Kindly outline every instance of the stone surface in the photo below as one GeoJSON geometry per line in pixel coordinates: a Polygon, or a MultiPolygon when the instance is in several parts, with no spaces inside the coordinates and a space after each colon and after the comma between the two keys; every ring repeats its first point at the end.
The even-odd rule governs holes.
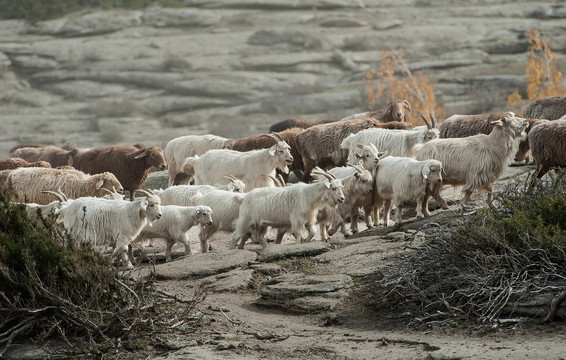
{"type": "Polygon", "coordinates": [[[223,292],[233,292],[247,288],[253,283],[253,269],[248,269],[244,270],[236,269],[228,272],[206,278],[202,280],[205,290],[218,293],[223,292]]]}
{"type": "Polygon", "coordinates": [[[258,261],[269,262],[274,260],[297,256],[313,256],[327,251],[330,249],[329,244],[322,242],[308,242],[310,243],[296,244],[270,244],[258,254],[258,261]]]}
{"type": "Polygon", "coordinates": [[[159,279],[174,279],[201,278],[225,272],[240,266],[246,265],[251,261],[255,261],[257,257],[256,253],[244,250],[227,250],[225,251],[204,253],[192,255],[178,260],[163,264],[159,264],[155,266],[155,276],[159,279]]]}

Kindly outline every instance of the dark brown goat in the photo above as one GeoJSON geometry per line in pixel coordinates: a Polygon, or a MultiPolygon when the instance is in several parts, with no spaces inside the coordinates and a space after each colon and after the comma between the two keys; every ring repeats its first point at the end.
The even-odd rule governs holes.
{"type": "Polygon", "coordinates": [[[10,170],[15,169],[21,167],[40,167],[49,168],[52,166],[48,162],[44,161],[39,161],[31,163],[23,159],[19,158],[7,158],[5,159],[0,159],[0,170],[10,170]]]}
{"type": "Polygon", "coordinates": [[[410,103],[406,100],[397,99],[390,102],[385,109],[355,114],[346,117],[340,120],[342,121],[354,119],[371,118],[383,123],[398,121],[399,122],[407,122],[407,112],[412,112],[410,103]]]}
{"type": "Polygon", "coordinates": [[[310,172],[316,166],[326,169],[333,167],[346,165],[348,154],[348,149],[341,149],[340,145],[343,139],[349,135],[369,128],[404,129],[408,129],[412,128],[411,124],[402,122],[394,122],[382,123],[370,118],[363,119],[355,119],[314,126],[305,130],[296,136],[296,147],[298,152],[302,158],[304,165],[303,181],[308,182],[311,180],[310,172]]]}
{"type": "Polygon", "coordinates": [[[566,96],[552,96],[550,97],[540,98],[533,101],[526,106],[523,111],[523,116],[536,119],[557,120],[566,115],[566,96]]]}
{"type": "MultiPolygon", "coordinates": [[[[489,135],[493,128],[492,122],[498,120],[503,116],[504,112],[498,112],[494,113],[469,115],[453,115],[446,119],[439,125],[440,138],[459,138],[471,136],[482,133],[488,135],[489,135]]],[[[518,150],[515,156],[515,161],[520,162],[525,161],[525,165],[530,162],[530,148],[528,140],[526,139],[520,141],[518,150]]],[[[526,133],[528,134],[533,125],[539,119],[526,119],[529,124],[526,133]]]]}
{"type": "MultiPolygon", "coordinates": [[[[232,150],[245,152],[253,150],[269,148],[278,142],[270,136],[262,135],[258,135],[256,136],[251,136],[244,138],[236,139],[233,143],[232,150]]],[[[296,138],[304,129],[302,128],[291,128],[277,133],[291,148],[290,152],[293,157],[293,164],[288,166],[291,171],[300,171],[304,170],[302,158],[297,151],[296,138]]],[[[285,181],[287,180],[289,174],[284,174],[277,172],[282,175],[285,181]]]]}
{"type": "Polygon", "coordinates": [[[291,118],[276,123],[271,126],[269,130],[271,132],[280,132],[290,128],[300,128],[305,129],[314,126],[334,122],[337,120],[313,120],[303,119],[291,118]]]}
{"type": "Polygon", "coordinates": [[[156,146],[141,148],[134,146],[116,146],[110,145],[90,149],[90,150],[80,152],[74,159],[73,166],[77,169],[90,174],[96,174],[108,171],[114,174],[120,182],[125,190],[130,191],[130,199],[134,201],[135,197],[134,192],[139,189],[148,176],[149,169],[153,167],[159,168],[163,171],[166,167],[166,163],[162,149],[156,146]]]}
{"type": "MultiPolygon", "coordinates": [[[[46,161],[54,168],[65,165],[70,165],[73,163],[73,159],[79,151],[78,149],[65,150],[65,149],[52,145],[34,144],[29,144],[33,146],[25,146],[16,145],[10,152],[10,156],[13,158],[21,158],[29,162],[46,161]],[[35,146],[40,145],[42,146],[35,146]]],[[[24,145],[28,144],[20,144],[24,145]]]]}
{"type": "Polygon", "coordinates": [[[536,174],[537,178],[540,178],[553,168],[566,167],[566,120],[547,121],[539,120],[528,135],[528,139],[532,150],[532,154],[537,167],[536,174]]]}

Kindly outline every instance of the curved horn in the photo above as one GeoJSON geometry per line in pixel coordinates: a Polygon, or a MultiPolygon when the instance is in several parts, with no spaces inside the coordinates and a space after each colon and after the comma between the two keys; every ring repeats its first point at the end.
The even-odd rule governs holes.
{"type": "Polygon", "coordinates": [[[147,196],[148,197],[152,196],[152,194],[144,189],[138,189],[134,191],[139,192],[147,196]]]}
{"type": "MultiPolygon", "coordinates": [[[[105,191],[109,194],[113,194],[116,192],[110,191],[111,190],[105,188],[101,188],[101,190],[105,191]]],[[[115,188],[114,189],[115,191],[115,188]]]]}
{"type": "Polygon", "coordinates": [[[224,176],[225,178],[233,182],[234,181],[235,181],[239,180],[232,175],[228,175],[230,176],[224,176]]]}
{"type": "Polygon", "coordinates": [[[63,193],[59,187],[57,191],[62,197],[63,197],[65,201],[68,201],[69,200],[67,196],[65,196],[67,195],[63,193]]]}
{"type": "Polygon", "coordinates": [[[427,128],[431,129],[432,127],[431,123],[421,114],[419,114],[421,118],[422,118],[425,123],[427,127],[427,128]]]}
{"type": "Polygon", "coordinates": [[[364,149],[364,145],[359,143],[355,145],[356,147],[363,150],[364,149]]]}
{"type": "Polygon", "coordinates": [[[53,195],[61,202],[66,202],[68,199],[60,194],[56,192],[48,190],[44,190],[46,191],[42,191],[42,193],[48,193],[53,195]]]}
{"type": "Polygon", "coordinates": [[[436,128],[436,127],[438,124],[438,120],[434,113],[431,116],[432,128],[436,128]]]}
{"type": "Polygon", "coordinates": [[[286,186],[282,183],[281,183],[279,179],[269,174],[262,174],[262,176],[268,177],[273,180],[277,188],[278,187],[284,187],[286,186]]]}
{"type": "Polygon", "coordinates": [[[284,140],[279,134],[275,132],[272,132],[268,135],[270,135],[276,139],[278,141],[284,141],[284,140]]]}
{"type": "Polygon", "coordinates": [[[321,175],[325,177],[329,180],[331,181],[337,178],[332,174],[325,171],[318,167],[314,169],[312,173],[317,175],[321,175]]]}
{"type": "Polygon", "coordinates": [[[354,168],[359,173],[363,173],[364,170],[362,166],[361,165],[361,161],[359,165],[353,164],[347,164],[350,166],[354,168]]]}

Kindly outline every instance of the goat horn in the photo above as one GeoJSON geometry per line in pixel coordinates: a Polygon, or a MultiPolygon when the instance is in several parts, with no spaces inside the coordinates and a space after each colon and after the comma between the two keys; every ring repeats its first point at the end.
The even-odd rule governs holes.
{"type": "Polygon", "coordinates": [[[236,181],[239,179],[237,179],[232,175],[228,175],[230,176],[223,176],[227,179],[232,181],[236,181]]]}
{"type": "Polygon", "coordinates": [[[329,180],[331,181],[337,178],[334,175],[327,172],[318,167],[314,169],[312,173],[317,175],[321,175],[325,177],[329,180]]]}
{"type": "Polygon", "coordinates": [[[44,190],[46,191],[42,191],[42,193],[48,193],[53,195],[61,202],[66,202],[68,199],[60,194],[56,192],[48,190],[44,190]]]}
{"type": "Polygon", "coordinates": [[[269,174],[262,174],[262,176],[268,177],[273,180],[277,188],[278,187],[284,187],[284,186],[280,181],[280,180],[273,176],[269,174]]]}
{"type": "MultiPolygon", "coordinates": [[[[100,189],[104,191],[105,191],[109,194],[114,194],[114,192],[109,190],[110,189],[102,188],[100,189]]],[[[115,188],[114,189],[115,191],[115,188]]]]}
{"type": "Polygon", "coordinates": [[[270,135],[271,135],[276,139],[279,141],[284,141],[284,140],[279,134],[275,132],[271,132],[270,135]]]}
{"type": "Polygon", "coordinates": [[[150,197],[152,194],[148,191],[147,191],[144,189],[138,189],[134,191],[139,192],[147,196],[148,197],[150,197]]]}
{"type": "Polygon", "coordinates": [[[363,173],[363,169],[360,165],[352,164],[347,164],[350,166],[354,168],[359,173],[363,173]]]}
{"type": "Polygon", "coordinates": [[[421,118],[422,118],[425,123],[427,127],[427,128],[431,129],[432,127],[431,123],[421,114],[419,114],[421,118]]]}

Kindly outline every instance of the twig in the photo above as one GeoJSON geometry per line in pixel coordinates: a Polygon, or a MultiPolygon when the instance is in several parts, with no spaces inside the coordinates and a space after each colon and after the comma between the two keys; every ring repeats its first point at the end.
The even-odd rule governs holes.
{"type": "Polygon", "coordinates": [[[222,309],[219,309],[220,313],[231,323],[238,326],[243,324],[244,322],[245,321],[240,321],[240,322],[230,319],[224,312],[222,309]]]}
{"type": "Polygon", "coordinates": [[[555,317],[558,309],[559,304],[566,298],[566,289],[559,294],[559,295],[552,299],[549,311],[547,315],[543,320],[543,322],[548,322],[552,321],[555,317]]]}

